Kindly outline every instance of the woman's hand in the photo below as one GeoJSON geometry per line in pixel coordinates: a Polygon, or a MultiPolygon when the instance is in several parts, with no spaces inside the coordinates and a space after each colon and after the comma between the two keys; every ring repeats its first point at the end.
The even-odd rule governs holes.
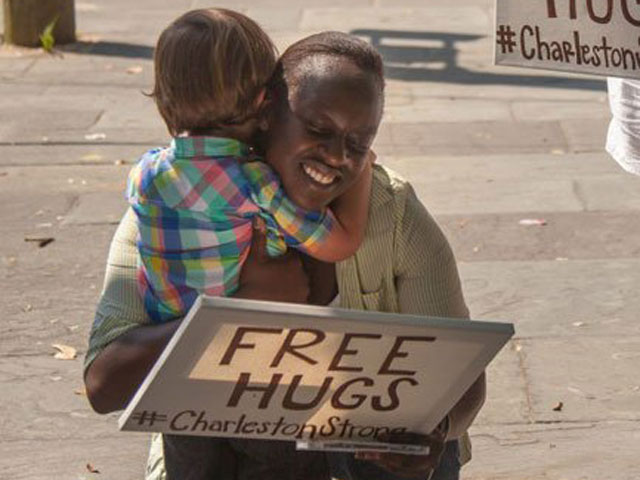
{"type": "Polygon", "coordinates": [[[379,437],[380,441],[392,443],[413,444],[429,446],[429,455],[410,455],[376,452],[360,452],[356,453],[355,457],[360,460],[367,460],[372,462],[391,473],[395,475],[411,478],[419,477],[430,478],[431,472],[437,468],[439,464],[444,451],[447,434],[447,428],[443,427],[444,421],[430,435],[423,435],[410,433],[390,436],[385,438],[379,437]]]}
{"type": "Polygon", "coordinates": [[[309,296],[309,279],[303,268],[300,254],[295,250],[289,249],[285,255],[277,258],[269,257],[266,250],[266,231],[264,221],[259,218],[255,218],[251,248],[240,275],[240,286],[233,298],[239,298],[297,303],[307,303],[309,296]]]}

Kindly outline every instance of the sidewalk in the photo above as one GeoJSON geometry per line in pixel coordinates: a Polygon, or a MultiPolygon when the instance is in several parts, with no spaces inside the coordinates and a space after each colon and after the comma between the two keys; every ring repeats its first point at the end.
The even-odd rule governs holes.
{"type": "MultiPolygon", "coordinates": [[[[464,480],[629,480],[638,478],[637,444],[640,439],[640,295],[640,179],[621,172],[602,150],[609,115],[604,80],[492,66],[493,11],[490,0],[300,0],[226,0],[215,4],[240,9],[262,24],[280,48],[308,34],[331,28],[351,32],[371,40],[386,57],[388,86],[385,117],[375,147],[379,160],[411,179],[421,199],[444,228],[458,257],[465,293],[474,318],[515,322],[517,335],[489,369],[489,398],[472,431],[475,458],[463,471],[464,480]],[[545,226],[521,226],[521,219],[545,219],[545,226]]],[[[130,164],[146,148],[166,143],[166,133],[153,104],[142,92],[151,90],[152,50],[159,31],[183,10],[207,4],[193,0],[77,0],[76,5],[80,42],[53,56],[40,52],[0,47],[0,287],[4,317],[0,330],[0,479],[140,479],[143,475],[148,436],[117,432],[116,415],[99,416],[91,411],[82,391],[82,359],[103,274],[108,245],[125,205],[122,192],[130,164]],[[79,357],[67,361],[55,359],[52,343],[76,347],[79,357]],[[55,240],[40,249],[34,238],[55,240]]]]}

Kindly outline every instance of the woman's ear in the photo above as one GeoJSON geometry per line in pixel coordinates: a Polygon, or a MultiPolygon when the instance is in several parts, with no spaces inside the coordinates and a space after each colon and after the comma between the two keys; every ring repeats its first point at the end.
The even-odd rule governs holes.
{"type": "Polygon", "coordinates": [[[265,101],[266,97],[266,87],[262,87],[256,96],[256,97],[254,101],[254,109],[257,111],[261,110],[265,101]]]}
{"type": "Polygon", "coordinates": [[[271,101],[270,95],[268,95],[266,88],[262,88],[256,98],[254,105],[258,114],[258,128],[265,133],[269,128],[270,107],[271,101]]]}

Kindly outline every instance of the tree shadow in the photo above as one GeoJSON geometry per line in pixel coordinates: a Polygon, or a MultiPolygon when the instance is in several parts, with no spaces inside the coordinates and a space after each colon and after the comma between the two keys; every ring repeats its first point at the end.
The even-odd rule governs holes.
{"type": "Polygon", "coordinates": [[[142,59],[153,59],[154,47],[143,45],[119,42],[103,41],[92,42],[84,41],[78,41],[71,44],[56,46],[56,49],[62,52],[91,55],[99,55],[103,56],[142,59]]]}
{"type": "Polygon", "coordinates": [[[457,45],[462,42],[470,42],[479,40],[486,37],[480,35],[441,33],[435,32],[401,31],[368,29],[357,29],[349,33],[363,37],[368,37],[371,43],[382,55],[384,60],[386,77],[405,81],[440,82],[459,84],[492,85],[510,85],[528,87],[542,87],[602,91],[606,91],[606,84],[604,80],[557,76],[506,74],[487,72],[475,72],[461,67],[457,64],[458,50],[457,45]]]}

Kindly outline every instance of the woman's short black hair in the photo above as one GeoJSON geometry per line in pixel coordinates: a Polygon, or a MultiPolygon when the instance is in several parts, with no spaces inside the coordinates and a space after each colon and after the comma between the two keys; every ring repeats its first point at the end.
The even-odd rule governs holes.
{"type": "Polygon", "coordinates": [[[363,73],[372,75],[380,89],[382,96],[384,89],[384,70],[382,57],[378,51],[368,43],[352,35],[335,31],[327,31],[309,36],[289,46],[279,59],[273,76],[270,83],[270,87],[274,93],[289,89],[294,88],[304,75],[304,71],[300,71],[297,67],[303,64],[310,58],[318,56],[338,57],[347,59],[360,69],[363,73]]]}

